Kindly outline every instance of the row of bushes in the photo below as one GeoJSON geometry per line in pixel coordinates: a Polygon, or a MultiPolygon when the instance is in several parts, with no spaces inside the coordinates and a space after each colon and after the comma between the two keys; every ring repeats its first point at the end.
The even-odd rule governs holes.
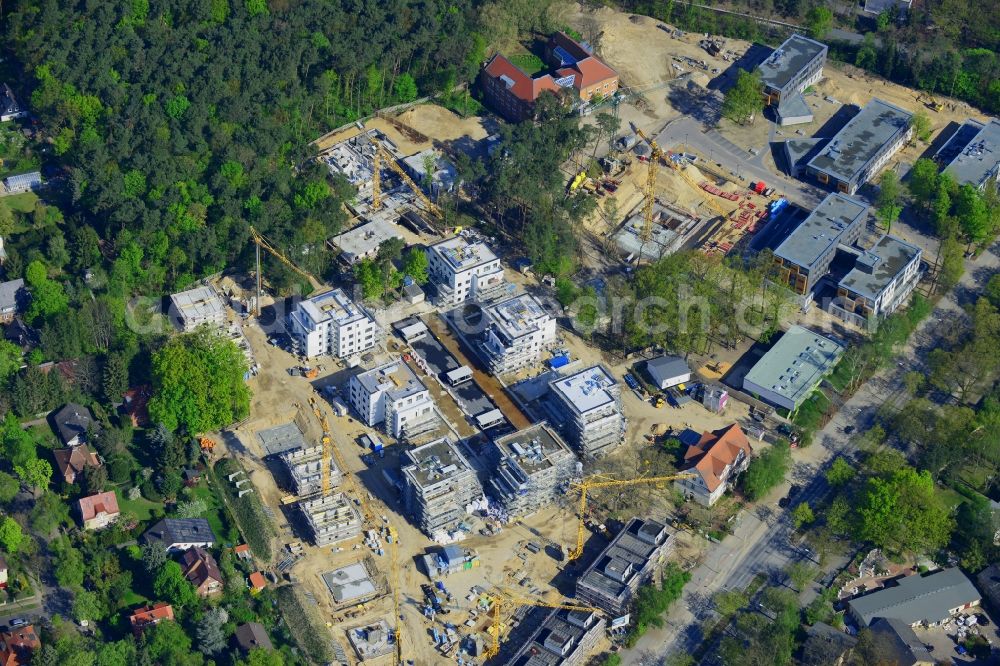
{"type": "Polygon", "coordinates": [[[255,491],[240,497],[232,484],[227,481],[227,476],[242,469],[235,460],[226,458],[215,464],[216,482],[225,494],[227,502],[231,509],[243,535],[255,556],[260,560],[267,561],[271,560],[271,541],[274,534],[273,526],[266,514],[258,494],[255,491]]]}
{"type": "Polygon", "coordinates": [[[309,608],[304,604],[292,585],[284,585],[277,589],[276,596],[279,609],[294,639],[299,646],[308,656],[313,663],[331,663],[332,657],[329,631],[309,608]]]}

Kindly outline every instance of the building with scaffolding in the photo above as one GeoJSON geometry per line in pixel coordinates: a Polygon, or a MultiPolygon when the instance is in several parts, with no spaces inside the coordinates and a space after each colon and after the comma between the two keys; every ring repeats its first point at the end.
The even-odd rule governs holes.
{"type": "Polygon", "coordinates": [[[490,248],[483,242],[471,241],[464,236],[458,235],[428,246],[427,250],[429,279],[436,292],[435,302],[442,307],[459,305],[467,301],[488,302],[507,294],[509,285],[506,281],[500,261],[490,248]]]}
{"type": "Polygon", "coordinates": [[[456,529],[470,510],[471,504],[482,496],[483,491],[472,466],[460,451],[457,445],[447,438],[443,438],[405,452],[406,460],[410,462],[402,468],[405,487],[405,505],[407,512],[413,516],[419,528],[436,541],[450,541],[449,534],[456,529]]]}
{"type": "Polygon", "coordinates": [[[623,529],[581,575],[577,580],[575,597],[582,603],[602,609],[613,619],[627,613],[638,587],[649,580],[673,551],[675,546],[672,530],[663,524],[653,520],[632,518],[623,529]]]}
{"type": "Polygon", "coordinates": [[[177,324],[181,330],[188,332],[203,324],[221,328],[226,321],[224,304],[215,291],[210,286],[203,286],[170,295],[173,312],[171,317],[177,324]]]}
{"type": "Polygon", "coordinates": [[[366,309],[352,301],[343,290],[338,288],[298,302],[288,318],[291,332],[299,341],[304,354],[308,357],[327,355],[344,358],[360,354],[379,345],[384,338],[384,333],[373,317],[366,309]]]}
{"type": "Polygon", "coordinates": [[[484,312],[486,326],[481,344],[491,372],[496,375],[510,373],[538,363],[544,350],[552,346],[556,340],[556,319],[545,311],[537,299],[528,294],[522,294],[487,307],[484,312]]]}
{"type": "MultiPolygon", "coordinates": [[[[317,445],[284,452],[280,456],[288,471],[295,493],[300,496],[306,496],[322,491],[323,446],[317,445]]],[[[342,475],[335,463],[332,456],[328,456],[330,488],[338,487],[342,481],[342,475]]]]}
{"type": "Polygon", "coordinates": [[[348,630],[348,639],[357,654],[360,661],[372,660],[389,654],[393,651],[395,643],[393,639],[392,630],[386,618],[379,618],[374,623],[348,630]]]}
{"type": "Polygon", "coordinates": [[[334,145],[325,151],[321,158],[332,174],[343,176],[356,187],[360,198],[371,198],[376,147],[373,138],[392,154],[398,156],[398,149],[385,134],[375,129],[369,129],[334,145]]]}
{"type": "Polygon", "coordinates": [[[578,460],[566,443],[544,422],[497,439],[493,444],[491,459],[494,464],[487,491],[503,508],[509,517],[524,517],[555,501],[577,470],[578,460]]]}
{"type": "Polygon", "coordinates": [[[368,426],[376,426],[384,423],[385,431],[394,437],[411,436],[436,420],[436,409],[429,391],[412,370],[402,359],[397,359],[352,377],[349,382],[350,404],[368,426]]]}
{"type": "Polygon", "coordinates": [[[622,407],[621,386],[603,365],[595,365],[569,376],[555,380],[550,385],[550,389],[565,416],[564,428],[568,438],[581,454],[590,457],[598,457],[609,453],[623,441],[627,423],[622,407]]]}
{"type": "Polygon", "coordinates": [[[362,518],[357,507],[347,494],[338,492],[302,501],[298,504],[313,537],[313,541],[316,546],[326,546],[360,536],[362,528],[362,518]]]}
{"type": "Polygon", "coordinates": [[[527,640],[520,646],[512,657],[504,662],[505,666],[581,666],[587,663],[590,656],[604,636],[606,625],[605,619],[595,612],[561,609],[548,609],[544,618],[527,640]]]}

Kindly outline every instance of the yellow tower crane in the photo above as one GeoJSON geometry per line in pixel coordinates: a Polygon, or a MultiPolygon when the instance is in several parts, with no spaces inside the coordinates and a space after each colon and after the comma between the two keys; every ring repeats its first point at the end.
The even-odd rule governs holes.
{"type": "Polygon", "coordinates": [[[260,253],[262,248],[299,275],[307,279],[314,290],[319,291],[324,289],[323,285],[312,275],[297,266],[280,251],[276,248],[251,225],[249,229],[251,238],[256,246],[256,299],[253,315],[260,316],[260,302],[262,286],[261,258],[260,253]]]}
{"type": "Polygon", "coordinates": [[[421,189],[398,163],[394,156],[375,138],[371,137],[372,142],[376,149],[374,157],[373,170],[373,185],[372,208],[378,210],[382,206],[381,185],[381,167],[383,162],[397,174],[408,186],[428,211],[438,220],[443,221],[444,217],[443,211],[426,196],[421,189]]]}
{"type": "Polygon", "coordinates": [[[603,613],[600,609],[584,605],[568,602],[553,602],[543,599],[522,597],[514,595],[507,591],[499,589],[485,595],[492,603],[491,613],[492,621],[488,628],[490,643],[485,649],[481,661],[485,663],[496,656],[500,649],[500,640],[503,624],[503,608],[513,608],[519,606],[528,606],[603,613]]]}
{"type": "Polygon", "coordinates": [[[576,546],[568,554],[567,560],[572,561],[580,557],[583,551],[585,532],[585,518],[587,506],[588,492],[592,489],[596,489],[612,487],[624,487],[642,484],[649,484],[664,483],[685,478],[695,477],[695,473],[688,472],[671,475],[650,477],[642,477],[634,479],[616,480],[586,480],[572,487],[580,489],[580,497],[578,507],[579,517],[576,546]]]}
{"type": "MultiPolygon", "coordinates": [[[[343,476],[350,484],[350,490],[360,505],[364,524],[370,528],[377,525],[375,515],[371,510],[352,474],[348,469],[342,455],[333,441],[328,419],[321,409],[315,397],[311,397],[309,401],[314,413],[319,420],[323,432],[322,439],[321,484],[323,497],[330,493],[330,465],[331,457],[335,459],[343,476]]],[[[392,580],[394,611],[395,665],[402,664],[402,630],[399,608],[399,591],[400,583],[398,557],[398,532],[390,523],[387,527],[389,545],[392,580]]]]}

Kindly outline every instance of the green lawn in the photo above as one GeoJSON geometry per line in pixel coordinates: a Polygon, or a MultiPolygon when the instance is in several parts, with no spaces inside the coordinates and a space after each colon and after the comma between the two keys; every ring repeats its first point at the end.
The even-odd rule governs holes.
{"type": "Polygon", "coordinates": [[[239,534],[235,527],[229,519],[226,509],[222,504],[217,493],[209,486],[207,481],[203,481],[192,489],[192,498],[203,500],[208,508],[203,517],[208,521],[214,533],[221,543],[235,544],[239,542],[239,534]]]}
{"type": "Polygon", "coordinates": [[[822,418],[831,405],[830,401],[821,390],[815,390],[798,409],[793,420],[796,425],[806,430],[816,430],[821,424],[822,418]]]}
{"type": "Polygon", "coordinates": [[[30,213],[34,210],[35,204],[40,198],[33,192],[26,192],[24,193],[2,197],[0,201],[12,211],[20,213],[30,213]]]}
{"type": "Polygon", "coordinates": [[[132,513],[141,522],[145,522],[151,520],[154,509],[163,509],[163,503],[153,502],[140,496],[135,500],[128,499],[122,490],[116,490],[120,510],[132,513]]]}
{"type": "Polygon", "coordinates": [[[545,69],[545,64],[539,57],[529,53],[511,55],[508,59],[516,66],[531,77],[545,69]]]}

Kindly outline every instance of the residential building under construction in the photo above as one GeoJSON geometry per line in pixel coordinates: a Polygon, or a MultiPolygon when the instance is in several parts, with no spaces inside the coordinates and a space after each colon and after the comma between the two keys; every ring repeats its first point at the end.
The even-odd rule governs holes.
{"type": "Polygon", "coordinates": [[[581,454],[590,457],[599,457],[608,454],[623,441],[626,429],[626,418],[623,411],[621,396],[621,386],[603,365],[595,365],[569,376],[555,380],[549,386],[562,410],[566,435],[581,454]]]}
{"type": "MultiPolygon", "coordinates": [[[[281,453],[280,458],[288,470],[293,489],[298,496],[306,496],[322,491],[323,447],[317,444],[316,446],[304,447],[281,453]]],[[[338,487],[342,480],[341,472],[337,467],[332,456],[328,456],[330,488],[338,487]]]]}
{"type": "Polygon", "coordinates": [[[367,425],[374,426],[385,423],[385,431],[394,437],[412,436],[436,420],[436,411],[430,392],[405,362],[400,358],[352,377],[349,384],[350,403],[367,425]]]}
{"type": "Polygon", "coordinates": [[[410,463],[402,468],[405,486],[405,508],[415,519],[418,526],[435,541],[448,541],[448,533],[454,530],[467,514],[467,510],[473,501],[481,497],[483,492],[474,470],[457,445],[447,438],[441,438],[432,442],[404,452],[410,463]]]}
{"type": "Polygon", "coordinates": [[[434,244],[427,248],[429,278],[435,293],[435,302],[442,307],[459,305],[467,301],[486,302],[507,295],[511,286],[506,280],[501,262],[486,244],[478,241],[471,241],[464,236],[457,235],[434,244]]]}
{"type": "Polygon", "coordinates": [[[555,500],[575,473],[578,462],[576,456],[558,434],[544,422],[502,437],[494,442],[492,454],[494,470],[486,490],[503,508],[509,517],[523,517],[536,511],[555,500]]]}
{"type": "Polygon", "coordinates": [[[337,492],[302,501],[298,504],[313,535],[314,545],[322,547],[353,538],[361,534],[362,518],[358,509],[346,493],[337,492]]]}
{"type": "Polygon", "coordinates": [[[510,659],[504,662],[505,666],[581,666],[586,663],[604,636],[606,624],[605,619],[595,612],[563,609],[549,609],[542,622],[538,624],[535,630],[510,659]]]}
{"type": "Polygon", "coordinates": [[[484,313],[486,325],[481,346],[485,354],[491,373],[495,375],[507,374],[538,363],[541,358],[542,351],[552,346],[556,340],[556,321],[532,295],[522,294],[487,307],[484,313]]]}
{"type": "Polygon", "coordinates": [[[675,547],[674,532],[662,523],[647,519],[633,518],[581,575],[577,580],[575,597],[582,603],[602,609],[612,618],[625,615],[639,586],[649,581],[675,547]]]}
{"type": "Polygon", "coordinates": [[[288,317],[290,331],[299,341],[305,357],[328,355],[338,358],[345,358],[358,355],[379,345],[384,339],[384,333],[371,314],[363,307],[353,302],[342,289],[335,289],[299,302],[288,317]]]}

